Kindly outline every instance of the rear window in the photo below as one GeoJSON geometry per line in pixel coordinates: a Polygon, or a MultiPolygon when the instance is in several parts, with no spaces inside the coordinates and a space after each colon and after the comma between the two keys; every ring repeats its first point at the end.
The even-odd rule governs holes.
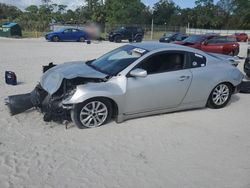
{"type": "Polygon", "coordinates": [[[195,68],[202,67],[206,66],[206,57],[202,55],[195,53],[191,53],[190,56],[191,64],[191,68],[195,68]]]}
{"type": "Polygon", "coordinates": [[[209,44],[214,44],[225,43],[229,43],[236,42],[236,38],[232,37],[224,36],[216,36],[218,37],[214,37],[206,42],[209,44]]]}

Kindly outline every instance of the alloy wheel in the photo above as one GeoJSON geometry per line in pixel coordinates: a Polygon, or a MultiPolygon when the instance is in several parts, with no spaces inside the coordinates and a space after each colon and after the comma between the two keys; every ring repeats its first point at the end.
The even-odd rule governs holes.
{"type": "Polygon", "coordinates": [[[215,104],[219,106],[219,105],[223,105],[226,101],[227,102],[228,99],[230,95],[230,91],[229,87],[225,84],[221,84],[217,86],[214,90],[212,94],[212,99],[215,104]]]}
{"type": "Polygon", "coordinates": [[[97,127],[103,124],[107,118],[108,114],[108,110],[107,106],[103,103],[99,101],[92,101],[83,106],[83,107],[80,112],[80,120],[82,124],[86,127],[90,128],[97,127]]]}

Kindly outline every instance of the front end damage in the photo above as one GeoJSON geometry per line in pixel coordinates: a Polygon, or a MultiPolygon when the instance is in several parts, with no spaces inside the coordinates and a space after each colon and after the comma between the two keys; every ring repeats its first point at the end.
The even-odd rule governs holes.
{"type": "Polygon", "coordinates": [[[5,99],[5,103],[9,108],[11,115],[16,115],[24,112],[33,108],[38,110],[44,114],[44,121],[59,121],[70,120],[70,111],[73,105],[71,104],[63,105],[63,101],[71,97],[75,93],[77,85],[83,85],[87,83],[96,83],[103,82],[107,81],[107,77],[103,74],[87,68],[85,63],[81,62],[73,63],[68,63],[66,67],[63,63],[63,65],[56,66],[48,70],[43,75],[39,84],[35,88],[34,90],[29,93],[9,96],[5,99]],[[71,70],[72,71],[68,71],[70,66],[71,70]],[[78,68],[78,72],[74,70],[78,68]],[[84,68],[80,71],[79,68],[84,68]]]}
{"type": "Polygon", "coordinates": [[[77,85],[82,85],[86,83],[93,82],[101,82],[105,81],[100,79],[78,78],[73,79],[69,80],[64,79],[61,86],[55,93],[51,95],[41,87],[41,84],[37,85],[33,91],[29,93],[9,96],[5,101],[6,104],[9,108],[11,116],[12,115],[20,114],[21,113],[33,108],[37,109],[44,114],[44,121],[57,121],[70,120],[70,111],[73,104],[64,105],[62,104],[63,100],[71,97],[74,93],[77,85]]]}

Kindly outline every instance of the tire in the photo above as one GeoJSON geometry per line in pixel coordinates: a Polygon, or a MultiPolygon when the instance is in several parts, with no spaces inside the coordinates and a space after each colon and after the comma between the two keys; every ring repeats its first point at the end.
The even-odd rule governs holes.
{"type": "Polygon", "coordinates": [[[250,61],[250,57],[248,57],[247,59],[246,57],[244,64],[243,69],[247,76],[250,78],[250,73],[249,69],[250,61]]]}
{"type": "Polygon", "coordinates": [[[114,41],[117,43],[121,43],[121,36],[118,35],[114,37],[114,41]]]}
{"type": "Polygon", "coordinates": [[[225,107],[228,103],[230,101],[233,89],[231,85],[232,84],[226,83],[220,83],[214,88],[210,94],[210,95],[207,102],[207,106],[210,108],[217,109],[225,107]]]}
{"type": "Polygon", "coordinates": [[[60,40],[58,36],[53,36],[52,39],[53,42],[59,42],[60,40]]]}
{"type": "Polygon", "coordinates": [[[84,37],[80,37],[79,40],[79,42],[85,42],[85,38],[84,37]]]}
{"type": "Polygon", "coordinates": [[[73,122],[77,127],[81,129],[86,128],[93,128],[98,127],[107,123],[111,119],[112,115],[112,105],[110,101],[110,100],[103,98],[95,98],[87,100],[85,102],[74,105],[73,109],[71,111],[71,118],[73,122]],[[97,113],[99,110],[99,114],[97,113]]]}
{"type": "Polygon", "coordinates": [[[137,42],[142,42],[142,36],[137,36],[135,40],[137,42]]]}
{"type": "Polygon", "coordinates": [[[235,51],[233,50],[227,55],[231,56],[235,56],[235,51]]]}
{"type": "Polygon", "coordinates": [[[130,43],[134,41],[132,39],[128,39],[128,40],[130,43]]]}

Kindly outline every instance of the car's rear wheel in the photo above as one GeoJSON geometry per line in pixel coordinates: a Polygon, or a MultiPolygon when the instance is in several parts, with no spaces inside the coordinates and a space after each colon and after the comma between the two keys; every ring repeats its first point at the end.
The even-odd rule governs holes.
{"type": "Polygon", "coordinates": [[[91,128],[98,127],[106,123],[111,119],[112,113],[112,106],[111,102],[107,99],[103,98],[94,98],[96,99],[91,99],[79,104],[76,104],[72,110],[71,111],[71,118],[77,127],[81,129],[86,128],[91,128]]]}
{"type": "Polygon", "coordinates": [[[227,55],[234,56],[235,56],[235,51],[233,50],[227,55]]]}
{"type": "Polygon", "coordinates": [[[59,42],[60,40],[58,36],[53,36],[52,39],[53,42],[59,42]]]}
{"type": "Polygon", "coordinates": [[[137,42],[142,42],[142,36],[137,36],[135,40],[137,42]]]}
{"type": "Polygon", "coordinates": [[[229,83],[220,83],[213,89],[209,97],[207,104],[207,106],[211,108],[215,108],[216,109],[225,107],[230,100],[232,93],[233,88],[232,87],[229,83]]]}
{"type": "Polygon", "coordinates": [[[249,57],[245,59],[244,66],[244,71],[249,78],[250,78],[250,57],[249,57]]]}
{"type": "Polygon", "coordinates": [[[85,42],[85,38],[84,37],[80,37],[79,40],[79,42],[85,42]]]}
{"type": "Polygon", "coordinates": [[[120,43],[121,41],[121,36],[118,35],[114,37],[114,41],[117,43],[120,43]]]}

